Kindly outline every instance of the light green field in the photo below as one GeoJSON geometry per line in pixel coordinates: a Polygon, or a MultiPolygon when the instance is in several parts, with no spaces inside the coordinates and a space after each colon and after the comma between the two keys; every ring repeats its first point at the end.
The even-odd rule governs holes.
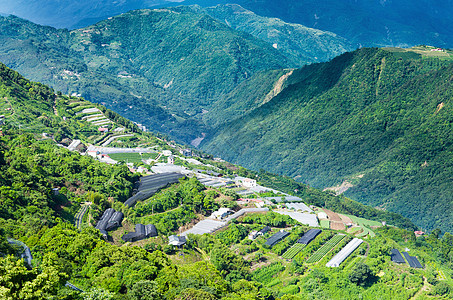
{"type": "Polygon", "coordinates": [[[328,220],[323,219],[321,220],[320,221],[320,225],[322,228],[326,228],[329,229],[330,227],[330,221],[328,220]]]}
{"type": "Polygon", "coordinates": [[[138,163],[142,162],[142,159],[154,159],[159,155],[156,153],[143,153],[141,156],[140,153],[113,153],[108,156],[114,160],[127,162],[132,163],[138,163]]]}

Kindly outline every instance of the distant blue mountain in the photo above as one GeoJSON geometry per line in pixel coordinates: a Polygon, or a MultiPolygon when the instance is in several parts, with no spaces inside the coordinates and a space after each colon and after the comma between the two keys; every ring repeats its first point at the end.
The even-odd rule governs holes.
{"type": "Polygon", "coordinates": [[[453,46],[453,29],[451,25],[453,20],[453,0],[357,0],[261,0],[190,0],[180,3],[186,5],[197,4],[203,6],[212,6],[218,4],[235,3],[262,16],[276,17],[286,22],[297,23],[312,28],[333,32],[347,39],[358,46],[410,46],[422,44],[426,44],[449,48],[453,46]]]}
{"type": "Polygon", "coordinates": [[[120,1],[110,0],[80,0],[76,1],[72,0],[1,0],[0,5],[0,12],[7,14],[12,14],[31,21],[38,24],[52,26],[58,28],[80,28],[94,23],[101,20],[135,9],[149,8],[158,5],[167,4],[171,4],[172,0],[124,0],[120,1]]]}

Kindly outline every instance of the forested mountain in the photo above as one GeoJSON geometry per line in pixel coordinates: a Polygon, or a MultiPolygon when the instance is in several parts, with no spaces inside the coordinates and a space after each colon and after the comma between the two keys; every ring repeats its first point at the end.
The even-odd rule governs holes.
{"type": "Polygon", "coordinates": [[[34,0],[2,0],[0,4],[0,12],[6,14],[11,14],[31,21],[39,24],[51,26],[58,28],[78,28],[86,26],[102,20],[131,10],[147,8],[154,6],[172,2],[163,0],[130,0],[126,1],[98,0],[84,0],[80,1],[64,0],[48,0],[44,1],[34,0]]]}
{"type": "Polygon", "coordinates": [[[201,147],[209,152],[254,169],[267,168],[271,171],[286,174],[317,187],[324,188],[339,184],[346,180],[355,185],[345,193],[352,198],[368,204],[399,213],[409,218],[424,229],[440,228],[452,231],[453,197],[452,173],[453,125],[451,76],[453,69],[450,52],[437,50],[431,47],[421,47],[408,50],[398,49],[363,49],[344,54],[327,63],[309,65],[293,72],[286,81],[285,88],[270,101],[235,121],[222,125],[205,140],[201,147]]]}
{"type": "Polygon", "coordinates": [[[168,133],[187,142],[199,136],[204,127],[197,118],[210,110],[210,106],[221,96],[231,91],[240,83],[259,71],[285,67],[289,64],[287,58],[272,46],[245,33],[238,32],[206,15],[182,7],[171,10],[146,10],[132,11],[83,29],[70,31],[40,26],[18,18],[10,17],[0,19],[1,34],[0,58],[5,64],[18,70],[32,79],[46,83],[66,93],[79,93],[87,99],[103,104],[127,117],[144,124],[153,130],[168,133]]]}
{"type": "Polygon", "coordinates": [[[286,23],[279,19],[260,16],[237,5],[219,5],[211,7],[203,8],[197,5],[191,7],[197,11],[202,11],[237,30],[249,33],[254,36],[260,39],[268,42],[287,56],[291,61],[291,66],[301,66],[309,63],[326,61],[347,51],[353,50],[352,45],[345,39],[333,33],[310,28],[297,24],[286,23]]]}
{"type": "Polygon", "coordinates": [[[451,0],[434,1],[430,0],[413,1],[407,0],[390,1],[374,0],[345,0],[341,1],[329,0],[282,0],[278,1],[270,0],[189,0],[180,3],[186,5],[198,4],[205,6],[212,6],[218,4],[235,3],[259,15],[269,17],[276,17],[286,22],[301,24],[308,27],[332,32],[338,34],[357,46],[367,47],[376,46],[392,46],[405,47],[426,44],[434,45],[440,47],[453,47],[453,32],[449,25],[453,19],[452,9],[453,4],[451,0]]]}

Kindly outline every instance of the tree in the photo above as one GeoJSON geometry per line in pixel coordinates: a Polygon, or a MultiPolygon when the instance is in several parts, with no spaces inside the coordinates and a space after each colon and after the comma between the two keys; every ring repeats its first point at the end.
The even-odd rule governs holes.
{"type": "Polygon", "coordinates": [[[18,260],[11,256],[0,259],[0,299],[11,300],[18,299],[35,300],[48,298],[48,297],[57,293],[57,289],[65,282],[67,278],[66,274],[60,272],[52,261],[56,257],[55,255],[50,257],[46,256],[43,261],[41,272],[36,268],[29,270],[24,266],[23,260],[18,260]]]}
{"type": "Polygon", "coordinates": [[[158,290],[158,284],[154,281],[146,280],[142,280],[144,281],[139,281],[133,285],[133,286],[129,292],[128,291],[128,296],[129,296],[131,300],[158,300],[163,299],[162,295],[158,290]]]}
{"type": "Polygon", "coordinates": [[[188,288],[184,290],[176,297],[176,300],[215,300],[216,298],[215,296],[205,291],[191,288],[188,288]]]}
{"type": "Polygon", "coordinates": [[[83,300],[109,300],[113,299],[114,295],[114,294],[108,291],[101,288],[94,288],[87,292],[84,292],[81,294],[83,298],[83,300]]]}
{"type": "Polygon", "coordinates": [[[365,286],[370,283],[371,279],[375,276],[374,275],[372,271],[368,265],[361,263],[359,263],[354,270],[350,273],[348,277],[351,282],[357,284],[355,285],[365,286]]]}

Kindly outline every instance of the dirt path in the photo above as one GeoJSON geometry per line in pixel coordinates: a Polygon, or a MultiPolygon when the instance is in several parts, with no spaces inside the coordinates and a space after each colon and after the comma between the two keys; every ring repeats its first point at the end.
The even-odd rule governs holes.
{"type": "Polygon", "coordinates": [[[426,277],[423,276],[424,284],[422,287],[410,300],[414,300],[418,298],[423,292],[428,290],[428,283],[426,277]]]}
{"type": "Polygon", "coordinates": [[[57,102],[56,104],[56,98],[54,99],[53,110],[55,115],[58,116],[58,112],[56,106],[57,102]]]}

